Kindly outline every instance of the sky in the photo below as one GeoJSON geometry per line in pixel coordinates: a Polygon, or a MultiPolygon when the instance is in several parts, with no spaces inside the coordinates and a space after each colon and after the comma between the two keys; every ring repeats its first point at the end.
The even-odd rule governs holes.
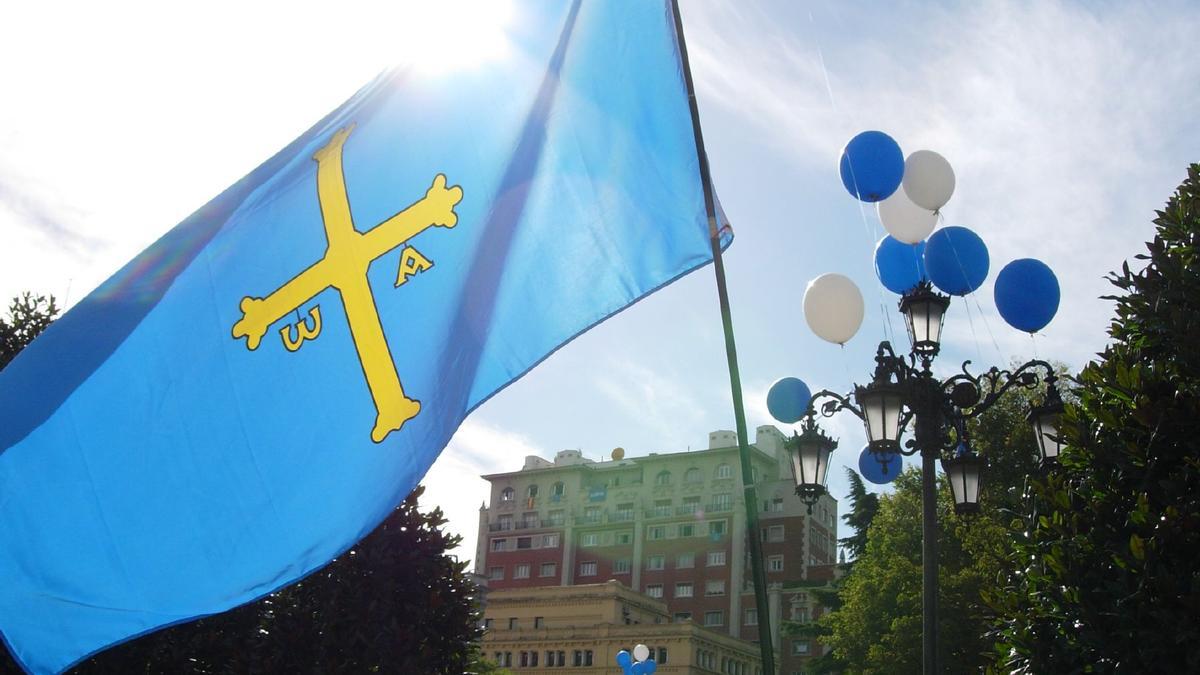
{"type": "MultiPolygon", "coordinates": [[[[958,183],[942,222],[973,228],[988,245],[992,269],[982,289],[950,305],[937,372],[950,376],[966,358],[984,368],[1038,357],[1079,369],[1105,346],[1112,309],[1104,276],[1138,253],[1153,234],[1152,218],[1200,155],[1200,61],[1194,57],[1194,36],[1200,34],[1200,5],[1193,2],[841,2],[681,0],[684,25],[714,183],[737,236],[725,259],[749,428],[772,423],[764,401],[771,382],[788,375],[842,393],[869,378],[875,346],[884,338],[908,348],[895,296],[878,284],[871,267],[874,244],[884,233],[872,209],[854,200],[841,185],[836,165],[842,146],[859,131],[878,128],[894,137],[906,153],[925,148],[942,153],[954,167],[958,183]],[[1006,326],[995,310],[991,285],[1004,263],[1036,257],[1056,271],[1063,298],[1055,320],[1033,338],[1006,326]],[[807,282],[825,272],[845,273],[859,285],[868,305],[863,327],[844,348],[820,341],[805,325],[801,303],[807,282]]],[[[15,3],[5,8],[0,37],[0,299],[31,289],[71,306],[162,234],[332,110],[385,67],[401,62],[446,77],[480,59],[505,58],[504,32],[521,13],[500,0],[463,8],[415,3],[214,2],[15,3]]],[[[703,449],[711,430],[735,428],[713,272],[708,266],[653,295],[580,337],[471,415],[426,477],[426,504],[441,506],[464,541],[459,554],[472,558],[479,507],[488,493],[480,474],[518,470],[527,454],[548,457],[568,447],[598,461],[619,446],[630,456],[703,449]]],[[[840,441],[828,482],[834,497],[845,498],[844,466],[855,466],[865,438],[858,420],[845,413],[822,423],[840,441]]]]}

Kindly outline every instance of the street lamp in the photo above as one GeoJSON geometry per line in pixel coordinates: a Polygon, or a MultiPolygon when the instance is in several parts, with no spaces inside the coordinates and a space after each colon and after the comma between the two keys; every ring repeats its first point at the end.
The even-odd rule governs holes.
{"type": "Polygon", "coordinates": [[[937,631],[936,462],[940,459],[951,486],[957,514],[978,513],[981,481],[986,460],[970,450],[965,431],[966,423],[988,409],[1014,386],[1032,388],[1042,382],[1048,387],[1044,403],[1029,412],[1044,465],[1054,462],[1062,443],[1057,431],[1063,405],[1057,391],[1053,367],[1045,361],[1032,360],[1010,371],[993,368],[977,376],[968,371],[969,361],[964,362],[961,373],[940,381],[932,375],[931,365],[939,350],[943,319],[950,302],[949,297],[935,293],[926,281],[904,294],[899,304],[907,324],[912,348],[907,356],[896,354],[888,341],[881,342],[876,353],[876,368],[871,382],[845,395],[826,390],[813,394],[801,436],[794,436],[791,442],[798,494],[810,505],[825,491],[825,476],[830,452],[837,446],[816,427],[815,414],[819,411],[825,418],[846,409],[863,421],[871,454],[884,465],[898,453],[907,456],[920,453],[922,460],[923,655],[924,673],[939,673],[936,658],[937,631]],[[901,438],[911,421],[913,428],[912,438],[902,443],[901,438]]]}
{"type": "Polygon", "coordinates": [[[1026,417],[1032,423],[1041,458],[1043,467],[1055,464],[1062,446],[1062,440],[1059,433],[1060,423],[1060,417],[1064,409],[1063,403],[1054,383],[1055,379],[1052,373],[1047,379],[1048,388],[1046,398],[1042,405],[1033,408],[1026,417]]]}
{"type": "Polygon", "coordinates": [[[826,435],[816,423],[811,410],[800,427],[802,432],[785,441],[785,447],[789,452],[792,462],[794,479],[797,485],[796,493],[807,507],[808,514],[812,514],[812,510],[820,496],[826,493],[826,479],[829,455],[837,446],[837,442],[826,435]]]}

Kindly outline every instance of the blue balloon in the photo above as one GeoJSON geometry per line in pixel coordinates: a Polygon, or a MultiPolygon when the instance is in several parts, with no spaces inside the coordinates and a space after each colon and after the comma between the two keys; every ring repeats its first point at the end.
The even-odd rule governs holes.
{"type": "Polygon", "coordinates": [[[888,135],[879,131],[866,131],[857,135],[845,146],[840,159],[840,171],[842,182],[851,195],[865,202],[877,202],[887,198],[901,185],[904,169],[904,156],[898,144],[888,135]]]}
{"type": "Polygon", "coordinates": [[[902,461],[899,453],[886,453],[883,457],[887,460],[885,465],[870,451],[869,447],[864,447],[859,458],[859,472],[869,482],[881,485],[893,482],[899,474],[902,468],[902,461]]]}
{"type": "Polygon", "coordinates": [[[785,377],[774,383],[768,392],[767,401],[768,410],[775,419],[782,423],[789,424],[797,422],[805,415],[811,399],[811,392],[809,388],[802,380],[792,377],[785,377]]]}
{"type": "Polygon", "coordinates": [[[634,664],[628,671],[633,675],[645,675],[647,672],[646,664],[651,662],[645,661],[634,664]]]}
{"type": "Polygon", "coordinates": [[[657,663],[653,660],[648,660],[644,662],[645,666],[644,671],[645,675],[652,675],[656,672],[657,668],[657,663]]]}
{"type": "Polygon", "coordinates": [[[935,231],[927,240],[924,257],[925,268],[929,279],[942,291],[952,295],[965,295],[979,288],[987,276],[989,268],[989,257],[986,245],[973,231],[964,227],[952,226],[935,231]]]}
{"type": "Polygon", "coordinates": [[[1056,314],[1060,300],[1060,288],[1056,277],[1050,268],[1039,260],[1026,258],[1012,261],[1001,270],[997,277],[994,288],[995,304],[1000,314],[1008,324],[1019,330],[1032,333],[1044,328],[1056,314]]]}
{"type": "Polygon", "coordinates": [[[627,670],[632,662],[631,654],[625,650],[620,650],[616,656],[616,661],[619,666],[627,670]]]}
{"type": "Polygon", "coordinates": [[[878,242],[875,251],[875,269],[880,282],[890,291],[902,295],[927,278],[924,261],[925,241],[907,245],[888,234],[878,242]]]}

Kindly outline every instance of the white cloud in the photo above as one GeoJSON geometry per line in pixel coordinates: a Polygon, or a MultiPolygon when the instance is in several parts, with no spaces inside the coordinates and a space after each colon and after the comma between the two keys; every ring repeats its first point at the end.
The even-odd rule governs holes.
{"type": "Polygon", "coordinates": [[[964,224],[978,231],[989,245],[993,264],[988,283],[977,294],[991,328],[976,316],[978,339],[960,325],[957,337],[998,343],[1002,357],[1030,354],[1028,339],[1006,328],[992,307],[990,282],[1005,263],[1019,257],[1040,257],[1056,271],[1064,292],[1059,314],[1042,339],[1043,349],[1079,366],[1103,345],[1111,307],[1097,297],[1110,291],[1102,276],[1141,249],[1141,243],[1152,236],[1149,219],[1180,179],[1199,146],[1190,125],[1200,112],[1200,63],[1190,54],[1194,36],[1200,33],[1200,16],[1193,6],[1108,5],[1100,14],[1087,5],[1058,2],[968,2],[954,10],[905,5],[905,20],[883,30],[876,26],[855,27],[826,7],[809,29],[792,27],[736,5],[699,5],[688,15],[694,71],[703,103],[724,107],[773,140],[787,145],[793,161],[832,173],[841,146],[856,132],[875,127],[892,133],[907,151],[930,147],[949,157],[958,175],[958,190],[946,210],[948,224],[964,224]]]}
{"type": "Polygon", "coordinates": [[[658,438],[655,445],[660,448],[672,448],[678,444],[681,437],[703,428],[708,419],[700,399],[686,384],[687,379],[676,373],[665,373],[627,359],[611,358],[605,376],[595,379],[596,389],[614,403],[628,418],[638,420],[642,426],[656,434],[658,438]]]}

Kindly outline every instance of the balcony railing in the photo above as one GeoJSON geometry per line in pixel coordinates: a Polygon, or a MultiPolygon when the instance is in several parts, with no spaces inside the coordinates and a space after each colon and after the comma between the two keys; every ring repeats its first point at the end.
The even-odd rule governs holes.
{"type": "Polygon", "coordinates": [[[733,511],[733,506],[732,502],[720,502],[707,505],[706,507],[706,511],[714,513],[719,512],[733,511]]]}
{"type": "Polygon", "coordinates": [[[697,503],[690,503],[676,507],[676,515],[689,515],[703,512],[703,508],[701,504],[697,503]]]}
{"type": "Polygon", "coordinates": [[[635,517],[634,511],[618,511],[612,515],[609,522],[624,522],[633,521],[635,517]]]}

